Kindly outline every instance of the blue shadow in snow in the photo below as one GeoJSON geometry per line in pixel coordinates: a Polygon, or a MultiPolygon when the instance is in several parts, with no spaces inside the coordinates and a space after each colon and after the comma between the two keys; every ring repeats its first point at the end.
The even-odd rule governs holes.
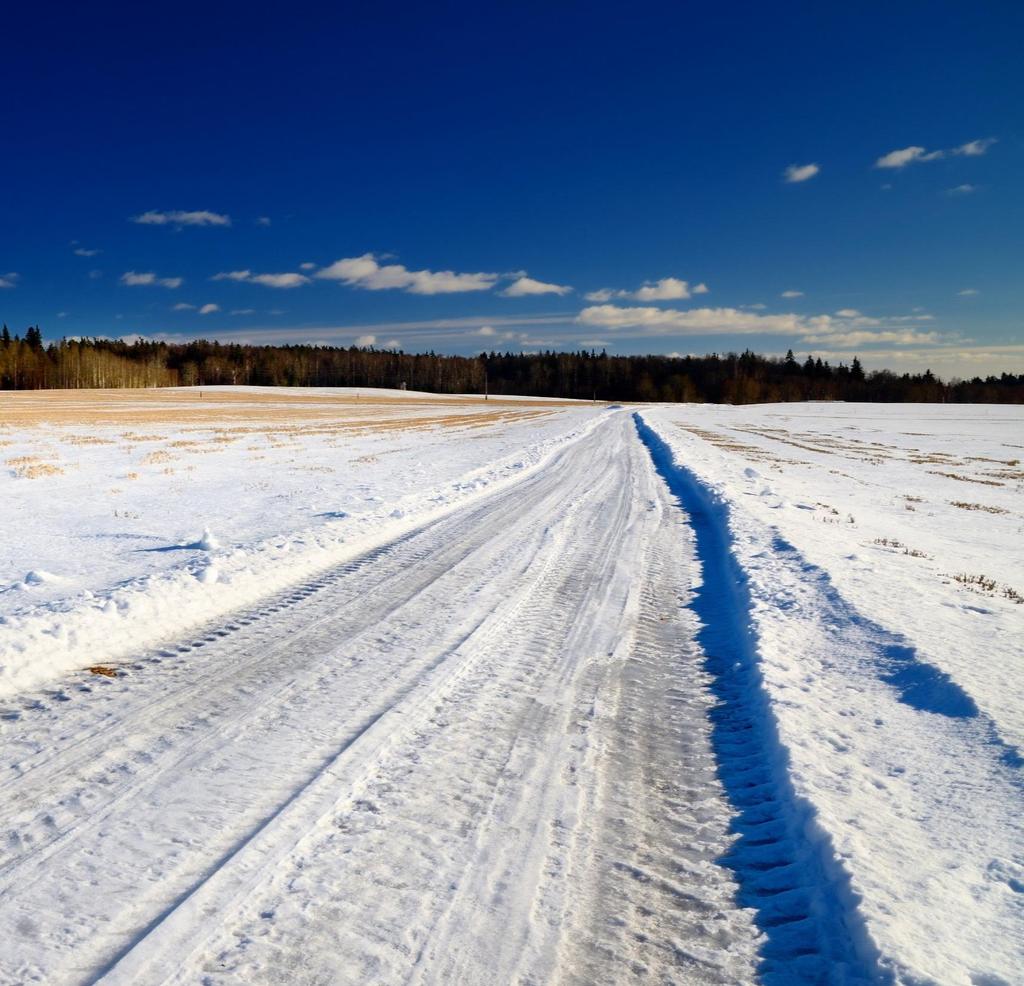
{"type": "Polygon", "coordinates": [[[805,560],[793,545],[776,535],[772,544],[773,551],[781,558],[800,570],[804,579],[813,581],[818,592],[827,603],[831,624],[838,634],[845,628],[853,629],[864,638],[863,652],[874,674],[897,691],[899,701],[916,709],[953,718],[976,718],[980,712],[973,699],[946,673],[919,658],[916,651],[899,635],[863,617],[836,590],[827,572],[805,560]]]}
{"type": "Polygon", "coordinates": [[[788,755],[779,738],[760,673],[751,623],[751,601],[747,582],[732,557],[727,508],[687,471],[677,465],[663,440],[635,412],[634,423],[656,469],[691,522],[702,579],[690,606],[701,623],[697,638],[705,657],[716,705],[711,712],[711,739],[725,793],[735,812],[732,828],[739,837],[720,863],[733,872],[739,888],[738,903],[755,911],[755,922],[764,935],[759,968],[759,981],[776,986],[817,983],[851,984],[892,982],[892,978],[880,967],[877,949],[868,935],[858,909],[859,899],[827,833],[822,829],[812,804],[795,793],[788,775],[788,755]]]}
{"type": "Polygon", "coordinates": [[[894,689],[899,702],[919,711],[958,720],[974,720],[982,742],[991,746],[1004,765],[1017,769],[1024,767],[1024,760],[1018,747],[1003,739],[994,721],[982,712],[972,697],[947,673],[919,657],[918,652],[900,635],[864,617],[847,602],[835,587],[826,571],[806,561],[793,545],[776,534],[772,545],[773,551],[792,566],[799,567],[803,577],[813,582],[828,615],[828,620],[838,645],[842,645],[844,635],[856,633],[863,670],[894,689]]]}

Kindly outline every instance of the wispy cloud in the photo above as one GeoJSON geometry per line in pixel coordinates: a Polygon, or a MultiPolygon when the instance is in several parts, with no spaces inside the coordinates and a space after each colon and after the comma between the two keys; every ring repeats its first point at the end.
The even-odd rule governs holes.
{"type": "Polygon", "coordinates": [[[611,329],[634,328],[654,330],[656,334],[716,334],[720,333],[743,334],[766,333],[797,334],[805,330],[807,320],[795,314],[763,315],[746,310],[725,307],[682,310],[642,306],[625,307],[607,304],[585,307],[576,319],[580,324],[611,329]]]}
{"type": "Polygon", "coordinates": [[[808,344],[824,344],[844,348],[849,348],[866,345],[890,344],[913,345],[933,345],[941,341],[941,336],[934,332],[921,333],[911,329],[903,330],[883,330],[879,331],[863,330],[814,334],[803,336],[801,341],[808,344]]]}
{"type": "Polygon", "coordinates": [[[256,218],[255,225],[263,227],[269,227],[273,224],[270,218],[266,216],[261,216],[256,218]]]}
{"type": "Polygon", "coordinates": [[[173,289],[180,287],[184,280],[180,277],[159,277],[153,272],[143,272],[127,271],[120,278],[121,283],[128,286],[159,286],[173,289]]]}
{"type": "Polygon", "coordinates": [[[220,306],[214,303],[208,303],[199,308],[199,315],[206,315],[221,311],[220,306]]]}
{"type": "Polygon", "coordinates": [[[219,281],[228,280],[256,284],[279,289],[291,289],[310,283],[310,279],[305,275],[293,272],[275,273],[255,273],[247,269],[227,272],[220,272],[212,277],[211,281],[219,281]]]}
{"type": "Polygon", "coordinates": [[[5,274],[0,275],[0,289],[11,289],[15,287],[20,279],[20,275],[14,272],[10,272],[5,274]]]}
{"type": "Polygon", "coordinates": [[[892,151],[878,158],[875,163],[875,168],[888,169],[900,169],[911,163],[935,160],[944,156],[944,152],[940,150],[931,152],[927,152],[925,148],[911,145],[905,148],[892,151]]]}
{"type": "Polygon", "coordinates": [[[799,183],[804,182],[814,177],[820,172],[820,166],[816,163],[809,163],[804,165],[799,165],[793,164],[788,166],[783,173],[783,178],[786,183],[799,183]]]}
{"type": "Polygon", "coordinates": [[[519,277],[499,293],[506,297],[520,297],[551,294],[562,296],[571,293],[573,289],[569,286],[543,282],[524,275],[519,277]]]}
{"type": "MultiPolygon", "coordinates": [[[[439,344],[465,342],[470,339],[481,340],[477,330],[485,326],[494,329],[493,342],[530,337],[525,330],[551,331],[553,326],[572,326],[577,320],[574,311],[517,316],[504,314],[466,316],[422,320],[302,326],[259,325],[236,329],[218,329],[218,338],[273,343],[300,342],[314,339],[331,340],[337,344],[346,345],[357,335],[372,334],[378,338],[411,337],[418,344],[439,344]]],[[[271,310],[267,315],[282,314],[271,310]]]]}
{"type": "Polygon", "coordinates": [[[964,183],[946,190],[946,194],[950,196],[960,196],[972,194],[977,190],[977,186],[969,183],[964,183]]]}
{"type": "Polygon", "coordinates": [[[788,299],[792,299],[805,296],[803,291],[789,289],[781,292],[780,297],[788,299]]]}
{"type": "Polygon", "coordinates": [[[370,290],[402,290],[412,294],[431,295],[483,291],[490,290],[499,279],[498,275],[493,273],[458,273],[451,271],[410,270],[399,264],[379,264],[374,254],[367,253],[359,257],[341,259],[315,273],[315,278],[336,281],[349,286],[370,290]]]}
{"type": "Polygon", "coordinates": [[[980,293],[977,289],[971,288],[967,288],[959,291],[957,295],[965,297],[970,296],[975,296],[980,293]]]}
{"type": "Polygon", "coordinates": [[[89,249],[81,247],[74,247],[73,253],[78,256],[87,258],[99,255],[102,251],[99,249],[89,249]]]}
{"type": "Polygon", "coordinates": [[[968,142],[957,147],[952,150],[953,154],[965,156],[981,156],[985,154],[991,146],[998,142],[998,138],[991,137],[968,142]]]}
{"type": "Polygon", "coordinates": [[[188,311],[195,310],[196,306],[193,304],[183,302],[179,302],[172,307],[172,311],[188,311]]]}
{"type": "Polygon", "coordinates": [[[688,281],[672,277],[667,277],[654,281],[647,281],[639,288],[635,290],[610,289],[606,288],[587,293],[585,297],[587,301],[606,302],[615,298],[645,301],[685,300],[693,295],[706,294],[709,290],[705,284],[701,283],[691,286],[688,281]]]}
{"type": "MultiPolygon", "coordinates": [[[[651,307],[621,307],[613,305],[599,305],[583,309],[577,319],[578,324],[611,330],[638,329],[641,336],[680,335],[777,335],[798,337],[802,342],[813,344],[822,343],[841,348],[880,344],[934,345],[945,338],[937,332],[923,332],[916,328],[890,324],[902,320],[868,317],[854,309],[842,309],[834,315],[761,314],[745,309],[730,308],[668,309],[651,307]]],[[[915,321],[929,316],[912,316],[915,321]]]]}
{"type": "Polygon", "coordinates": [[[251,315],[255,314],[255,309],[249,308],[243,309],[234,309],[229,312],[233,316],[244,316],[251,315]]]}
{"type": "Polygon", "coordinates": [[[927,151],[924,147],[913,145],[887,153],[876,160],[875,167],[885,169],[900,169],[912,163],[918,163],[936,160],[943,158],[948,154],[962,156],[980,156],[985,154],[991,146],[997,142],[997,138],[986,138],[971,141],[948,150],[927,151]]]}
{"type": "Polygon", "coordinates": [[[203,227],[208,226],[216,226],[225,227],[231,225],[230,216],[203,210],[195,211],[158,211],[152,210],[131,218],[131,222],[144,225],[170,225],[178,227],[191,226],[203,227]]]}

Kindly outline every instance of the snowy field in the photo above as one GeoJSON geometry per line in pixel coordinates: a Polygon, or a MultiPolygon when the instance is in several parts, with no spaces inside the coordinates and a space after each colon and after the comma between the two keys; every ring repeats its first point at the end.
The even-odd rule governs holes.
{"type": "Polygon", "coordinates": [[[444,398],[394,391],[233,388],[171,390],[30,392],[0,396],[0,465],[9,535],[0,544],[0,651],[9,653],[0,672],[0,695],[67,669],[121,655],[258,598],[419,520],[529,466],[596,416],[594,408],[525,400],[484,402],[477,398],[444,398]]]}
{"type": "Polygon", "coordinates": [[[624,407],[368,391],[208,389],[0,394],[0,476],[5,502],[0,564],[0,983],[775,983],[1014,984],[1024,966],[1024,696],[1024,413],[1013,407],[818,405],[624,407]]]}

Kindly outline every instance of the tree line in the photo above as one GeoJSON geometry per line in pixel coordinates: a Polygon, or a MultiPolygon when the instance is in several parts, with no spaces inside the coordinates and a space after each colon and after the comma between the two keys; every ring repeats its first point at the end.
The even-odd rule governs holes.
{"type": "Polygon", "coordinates": [[[179,343],[147,340],[65,339],[46,345],[37,326],[13,337],[5,325],[0,336],[0,389],[143,387],[226,384],[231,385],[388,387],[439,393],[482,393],[614,401],[683,401],[743,404],[763,402],[818,400],[909,402],[1024,403],[1024,373],[943,381],[931,373],[865,372],[858,358],[836,365],[810,355],[801,362],[791,351],[783,358],[761,356],[750,351],[700,356],[620,356],[594,351],[525,353],[491,352],[472,357],[361,348],[305,345],[256,346],[201,340],[179,343]]]}

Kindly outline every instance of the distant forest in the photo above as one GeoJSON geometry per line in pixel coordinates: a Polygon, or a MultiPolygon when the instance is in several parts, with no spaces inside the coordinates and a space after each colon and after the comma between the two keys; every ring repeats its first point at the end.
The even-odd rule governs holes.
{"type": "Polygon", "coordinates": [[[186,385],[232,385],[388,387],[439,393],[481,393],[622,401],[682,401],[744,404],[762,402],[816,400],[903,402],[1024,403],[1024,375],[1010,374],[944,382],[931,373],[899,374],[885,370],[865,372],[857,358],[834,366],[820,358],[766,357],[750,352],[681,357],[608,355],[604,352],[485,353],[475,357],[404,353],[399,351],[306,345],[252,346],[200,340],[184,343],[75,339],[45,345],[38,327],[29,328],[23,337],[12,335],[5,325],[0,336],[0,389],[151,387],[186,385]]]}

